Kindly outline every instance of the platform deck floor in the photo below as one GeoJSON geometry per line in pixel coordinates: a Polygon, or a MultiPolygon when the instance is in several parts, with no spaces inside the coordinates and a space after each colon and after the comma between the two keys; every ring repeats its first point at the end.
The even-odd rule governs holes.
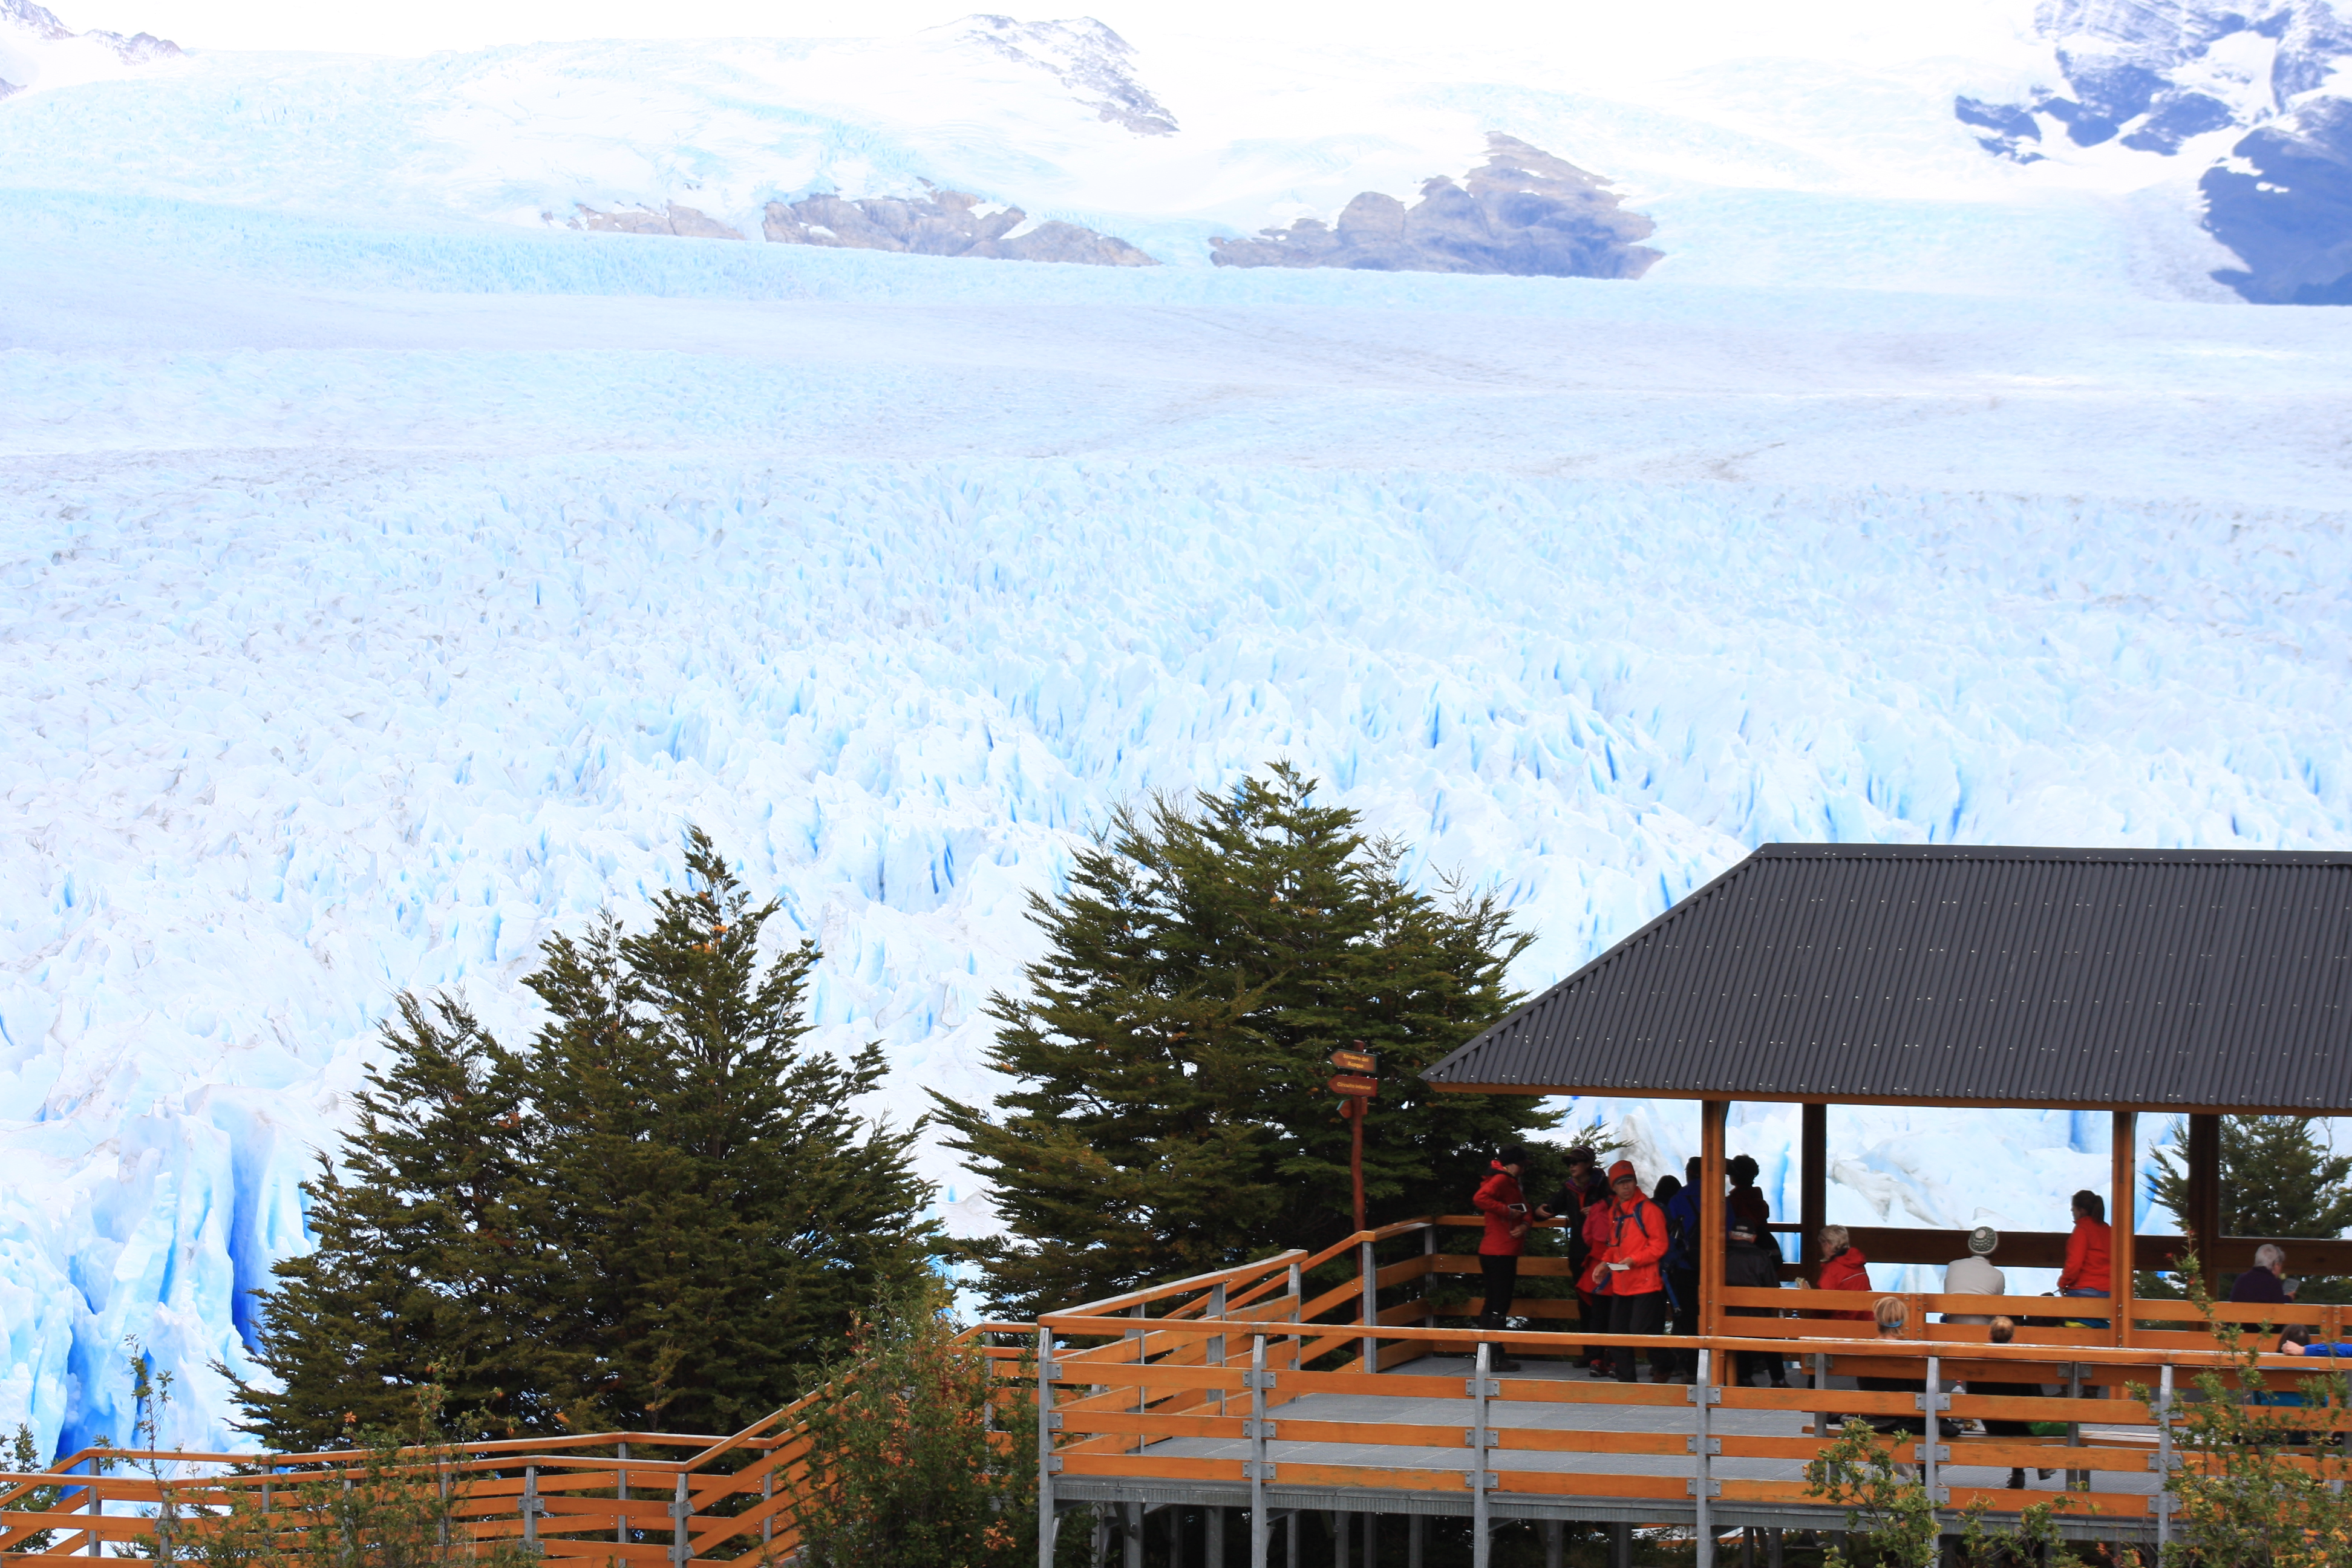
{"type": "MultiPolygon", "coordinates": [[[[1469,1471],[1471,1459],[1466,1445],[1449,1447],[1285,1441],[1279,1434],[1284,1420],[1471,1426],[1472,1400],[1315,1393],[1270,1408],[1276,1434],[1266,1453],[1278,1468],[1283,1462],[1469,1471]]],[[[1517,1402],[1505,1397],[1488,1402],[1492,1427],[1656,1433],[1694,1433],[1696,1406],[1517,1402]]],[[[1688,1477],[1692,1461],[1684,1456],[1553,1453],[1503,1449],[1489,1456],[1492,1469],[1688,1477]]],[[[1717,1436],[1803,1436],[1810,1419],[1802,1414],[1714,1407],[1710,1430],[1717,1436]]],[[[1803,1480],[1804,1465],[1799,1460],[1717,1457],[1710,1473],[1717,1479],[1803,1480]]],[[[1145,1455],[1244,1459],[1253,1457],[1246,1439],[1171,1438],[1148,1444],[1145,1455]]],[[[2004,1488],[2008,1469],[1966,1465],[1964,1440],[1940,1477],[1945,1486],[2004,1488]]],[[[2153,1494],[2159,1481],[2150,1473],[2092,1472],[2093,1492],[2153,1494]]],[[[1566,1363],[1528,1360],[1510,1377],[1604,1384],[1566,1363]]],[[[1416,1376],[1470,1376],[1473,1363],[1466,1358],[1429,1357],[1390,1371],[1416,1376]]],[[[2103,1435],[2086,1422],[2084,1442],[2130,1444],[2147,1436],[2126,1429],[2103,1435]]],[[[2029,1468],[2025,1496],[2063,1489],[2063,1472],[2043,1479],[2029,1468]]],[[[1850,1379],[1833,1379],[1829,1394],[1832,1397],[1850,1379]]]]}

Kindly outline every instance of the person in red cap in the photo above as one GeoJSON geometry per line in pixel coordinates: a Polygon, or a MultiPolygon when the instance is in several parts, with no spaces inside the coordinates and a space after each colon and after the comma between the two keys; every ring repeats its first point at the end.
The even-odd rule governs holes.
{"type": "MultiPolygon", "coordinates": [[[[1632,1163],[1621,1160],[1610,1168],[1611,1195],[1596,1248],[1601,1274],[1601,1286],[1610,1303],[1609,1331],[1615,1334],[1653,1335],[1664,1332],[1667,1298],[1659,1268],[1669,1241],[1664,1211],[1645,1194],[1632,1163]]],[[[1612,1347],[1612,1376],[1623,1384],[1636,1382],[1634,1349],[1621,1345],[1612,1347]]]]}
{"type": "MultiPolygon", "coordinates": [[[[1490,1173],[1474,1194],[1473,1206],[1484,1215],[1484,1232],[1478,1247],[1486,1297],[1477,1326],[1497,1333],[1504,1329],[1516,1289],[1517,1269],[1532,1218],[1518,1182],[1528,1158],[1524,1147],[1511,1146],[1500,1150],[1490,1164],[1490,1173]]],[[[1506,1355],[1496,1354],[1490,1358],[1490,1370],[1517,1372],[1519,1363],[1506,1355]]]]}

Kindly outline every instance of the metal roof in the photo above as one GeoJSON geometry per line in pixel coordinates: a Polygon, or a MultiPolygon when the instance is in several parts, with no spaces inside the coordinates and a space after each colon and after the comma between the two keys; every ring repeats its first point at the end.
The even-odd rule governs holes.
{"type": "Polygon", "coordinates": [[[1430,1068],[1423,1076],[1438,1088],[1511,1091],[2175,1110],[2352,1112],[2352,854],[1978,847],[1777,844],[1766,846],[1430,1068]]]}

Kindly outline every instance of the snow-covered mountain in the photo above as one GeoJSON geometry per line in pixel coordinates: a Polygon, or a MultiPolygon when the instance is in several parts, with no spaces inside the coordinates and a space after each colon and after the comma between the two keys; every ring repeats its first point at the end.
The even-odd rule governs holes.
{"type": "MultiPolygon", "coordinates": [[[[2248,229],[2207,223],[2215,172],[2294,195],[2278,242],[2312,245],[2330,83],[2260,51],[2323,26],[2177,10],[2171,57],[2104,11],[2046,26],[2025,0],[1720,5],[1669,28],[1624,7],[1454,32],[1417,51],[1367,36],[1259,47],[1131,26],[981,17],[885,38],[530,44],[415,58],[205,52],[148,59],[8,1],[7,46],[86,61],[0,101],[0,1432],[24,1418],[46,1445],[128,1430],[127,1335],[181,1375],[170,1438],[229,1443],[215,1361],[240,1368],[270,1263],[305,1245],[299,1181],[334,1140],[391,997],[449,985],[520,1038],[538,942],[675,878],[682,825],[698,821],[825,953],[810,994],[821,1044],[887,1043],[899,1115],[929,1086],[985,1097],[983,1005],[1035,950],[1023,910],[1108,806],[1159,789],[1216,787],[1285,756],[1420,853],[1413,872],[1499,886],[1538,937],[1513,978],[1541,986],[1768,837],[2352,846],[2352,310],[2248,304],[2210,273],[2278,271],[2248,229]],[[1546,243],[1608,231],[1613,279],[1212,264],[1243,244],[1376,264],[1465,256],[1515,228],[1546,243]],[[973,251],[1063,226],[1133,243],[1162,266],[1011,265],[973,251]],[[2280,184],[2262,136],[2316,164],[2280,184]],[[865,223],[901,247],[825,244],[865,223]]],[[[1833,1119],[1835,1217],[2052,1228],[2053,1194],[2105,1182],[2105,1125],[2088,1117],[1853,1110],[1833,1119]]],[[[1582,1105],[1628,1124],[1645,1170],[1679,1163],[1696,1128],[1673,1105],[1582,1105]]],[[[1736,1131],[1784,1211],[1792,1117],[1748,1106],[1736,1131]]],[[[985,1226],[986,1196],[929,1144],[952,1224],[985,1226]]]]}
{"type": "Polygon", "coordinates": [[[70,85],[121,75],[130,68],[179,57],[183,51],[173,43],[143,32],[129,36],[99,28],[77,34],[64,25],[55,14],[32,0],[0,0],[0,99],[37,87],[70,85]]]}
{"type": "Polygon", "coordinates": [[[2022,163],[2041,162],[2063,142],[2086,150],[2108,143],[2161,159],[2186,159],[2202,167],[2203,223],[2243,264],[2217,270],[2216,277],[2255,302],[2352,303],[2352,26],[2326,0],[2042,0],[2036,29],[2052,45],[2058,85],[2038,86],[2021,101],[1996,103],[1960,95],[1955,111],[1990,153],[2022,163]]]}

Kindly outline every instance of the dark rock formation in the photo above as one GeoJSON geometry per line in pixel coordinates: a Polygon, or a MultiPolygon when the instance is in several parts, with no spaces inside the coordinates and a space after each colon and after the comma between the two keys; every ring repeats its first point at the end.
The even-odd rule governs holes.
{"type": "Polygon", "coordinates": [[[616,209],[607,214],[579,204],[575,216],[568,222],[570,227],[598,231],[743,240],[746,236],[695,209],[672,203],[659,209],[640,206],[616,209]]]}
{"type": "Polygon", "coordinates": [[[769,241],[951,257],[969,257],[1116,266],[1156,266],[1155,258],[1123,240],[1074,225],[1049,221],[1024,234],[1012,233],[1027,220],[1021,208],[1006,207],[982,214],[977,196],[927,186],[924,197],[847,199],[831,195],[811,195],[792,203],[771,202],[766,208],[762,231],[769,241]]]}
{"type": "Polygon", "coordinates": [[[1003,15],[973,15],[942,29],[958,34],[1004,57],[1050,74],[1101,119],[1139,134],[1171,134],[1179,128],[1173,117],[1135,77],[1130,63],[1134,50],[1113,29],[1090,17],[1026,23],[1003,15]]]}
{"type": "Polygon", "coordinates": [[[2246,263],[2243,269],[2220,269],[2211,276],[2253,303],[2352,304],[2352,101],[2325,97],[2310,100],[2294,114],[2252,132],[2232,147],[2232,162],[2252,166],[2249,174],[2224,163],[2208,169],[2200,183],[2208,205],[2206,226],[2246,263]]]}
{"type": "MultiPolygon", "coordinates": [[[[125,64],[137,64],[184,54],[176,44],[143,32],[129,37],[99,28],[79,35],[64,26],[55,14],[32,0],[0,0],[0,26],[12,26],[43,41],[61,41],[81,37],[106,44],[125,64]]],[[[0,98],[17,89],[0,82],[0,98]]]]}
{"type": "Polygon", "coordinates": [[[1639,278],[1662,254],[1635,243],[1654,232],[1650,219],[1623,206],[1604,181],[1510,136],[1489,133],[1489,161],[1459,184],[1442,175],[1423,183],[1419,202],[1411,207],[1384,193],[1364,192],[1349,203],[1332,227],[1310,218],[1248,239],[1212,239],[1215,264],[1628,279],[1639,278]]]}

